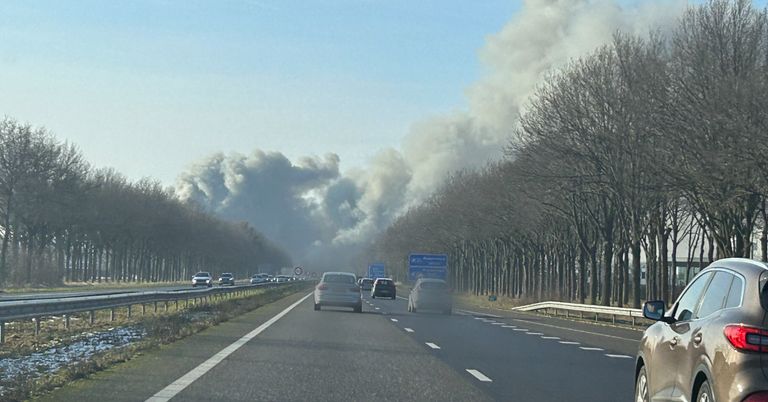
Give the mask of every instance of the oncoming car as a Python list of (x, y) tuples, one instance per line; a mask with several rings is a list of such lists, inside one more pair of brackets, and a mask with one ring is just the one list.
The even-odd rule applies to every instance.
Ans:
[(193, 276), (192, 281), (192, 287), (203, 286), (210, 287), (214, 284), (212, 283), (213, 279), (212, 275), (208, 272), (198, 272)]
[(219, 279), (219, 284), (220, 286), (227, 285), (234, 286), (235, 284), (235, 278), (233, 274), (231, 273), (222, 273)]
[(360, 289), (356, 282), (356, 278), (354, 274), (346, 272), (325, 272), (314, 291), (314, 308), (317, 312), (323, 306), (351, 307), (357, 313), (362, 312), (362, 297)]
[(658, 321), (647, 328), (640, 342), (635, 371), (635, 400), (639, 402), (661, 400), (709, 402), (737, 401), (744, 402), (768, 401), (768, 315), (768, 265), (747, 259), (731, 258), (714, 262), (693, 279), (667, 312), (664, 301), (648, 301), (643, 308), (644, 317)]

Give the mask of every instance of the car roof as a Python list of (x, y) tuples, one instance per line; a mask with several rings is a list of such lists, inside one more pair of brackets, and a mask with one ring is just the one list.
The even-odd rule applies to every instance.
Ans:
[(394, 281), (390, 278), (384, 277), (386, 278), (376, 278), (376, 281), (381, 280), (385, 280)]
[(323, 276), (328, 275), (346, 275), (355, 276), (355, 278), (357, 278), (354, 273), (349, 272), (337, 271), (332, 271), (328, 272), (324, 272)]
[(417, 281), (420, 282), (439, 282), (446, 283), (446, 281), (441, 279), (431, 278), (421, 278)]

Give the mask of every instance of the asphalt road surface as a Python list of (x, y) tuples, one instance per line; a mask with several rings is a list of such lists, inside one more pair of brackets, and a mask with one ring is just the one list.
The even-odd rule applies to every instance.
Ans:
[(326, 308), (318, 312), (313, 310), (311, 297), (296, 295), (264, 307), (225, 323), (56, 391), (43, 399), (59, 401), (140, 401), (281, 400), (304, 401), (410, 400), (588, 401), (628, 401), (632, 400), (634, 353), (642, 332), (532, 315), (503, 313), (503, 318), (484, 311), (459, 311), (450, 316), (434, 313), (407, 314), (405, 299), (387, 300), (365, 298), (363, 315), (347, 309)]

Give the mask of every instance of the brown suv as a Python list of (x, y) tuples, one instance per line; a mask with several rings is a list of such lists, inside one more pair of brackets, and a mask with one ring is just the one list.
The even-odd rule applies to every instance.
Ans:
[(768, 334), (766, 316), (768, 309), (768, 265), (747, 259), (732, 258), (716, 261), (696, 276), (669, 311), (665, 311), (665, 303), (661, 301), (648, 301), (642, 310), (645, 317), (657, 321), (646, 330), (640, 343), (637, 359), (635, 401), (689, 401), (706, 402), (745, 401), (749, 402), (768, 401)]

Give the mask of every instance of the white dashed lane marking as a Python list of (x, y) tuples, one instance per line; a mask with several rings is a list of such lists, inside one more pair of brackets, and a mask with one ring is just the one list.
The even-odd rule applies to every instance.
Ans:
[(492, 382), (492, 379), (489, 378), (479, 371), (475, 369), (466, 369), (467, 372), (473, 376), (478, 380), (482, 382)]
[(526, 334), (531, 335), (535, 335), (539, 336), (544, 334), (543, 333), (531, 332), (526, 332)]
[(428, 342), (424, 343), (431, 348), (434, 349), (442, 349), (439, 346), (434, 343)]
[(521, 328), (512, 329), (515, 331), (522, 331), (526, 332), (530, 330), (522, 328)]
[(405, 331), (411, 333), (416, 332), (413, 329), (409, 328), (405, 327), (407, 328), (404, 328)]
[(605, 349), (594, 347), (580, 347), (580, 349), (588, 351), (602, 351)]
[(628, 359), (632, 359), (632, 356), (625, 355), (609, 354), (605, 354), (605, 356), (612, 358), (619, 358)]
[(573, 345), (578, 345), (579, 343), (580, 342), (566, 341), (559, 341), (560, 344)]
[(553, 340), (557, 340), (561, 339), (559, 337), (551, 336), (543, 336), (540, 338), (544, 339)]
[(498, 322), (494, 322), (490, 324), (494, 325), (503, 325), (506, 323)]
[(503, 325), (502, 328), (516, 328), (516, 326), (512, 325)]
[(392, 318), (391, 317), (391, 321), (394, 322), (398, 322), (398, 319)]

